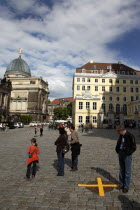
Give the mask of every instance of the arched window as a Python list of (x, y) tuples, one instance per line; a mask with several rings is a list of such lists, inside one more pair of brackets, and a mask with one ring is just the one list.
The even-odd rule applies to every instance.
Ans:
[(116, 104), (116, 114), (119, 114), (120, 112), (120, 104)]
[(113, 111), (113, 104), (110, 103), (109, 106), (109, 111)]
[(102, 107), (103, 110), (105, 114), (106, 111), (106, 106), (103, 102)]
[(127, 105), (125, 104), (124, 103), (123, 108), (124, 115), (127, 115)]

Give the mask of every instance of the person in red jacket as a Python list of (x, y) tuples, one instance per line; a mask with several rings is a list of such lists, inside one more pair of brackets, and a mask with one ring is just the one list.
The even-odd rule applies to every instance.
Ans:
[(29, 157), (27, 161), (27, 169), (26, 178), (28, 178), (29, 180), (31, 173), (31, 165), (32, 167), (32, 177), (35, 177), (36, 173), (36, 167), (37, 169), (36, 163), (40, 162), (39, 161), (38, 153), (39, 154), (40, 154), (40, 150), (36, 142), (36, 140), (37, 139), (33, 138), (31, 140), (31, 147), (30, 145), (27, 151), (27, 152), (29, 155)]

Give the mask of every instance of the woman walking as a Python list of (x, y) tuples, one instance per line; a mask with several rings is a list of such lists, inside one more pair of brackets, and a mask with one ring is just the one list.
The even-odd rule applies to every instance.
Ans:
[(59, 130), (60, 135), (56, 141), (55, 140), (55, 145), (57, 146), (56, 150), (58, 159), (58, 172), (57, 176), (64, 176), (64, 157), (65, 153), (64, 148), (65, 150), (65, 147), (68, 152), (69, 145), (67, 141), (67, 137), (66, 137), (64, 128), (60, 127)]
[[(31, 140), (31, 147), (30, 145), (27, 151), (27, 152), (29, 155), (29, 157), (27, 161), (27, 169), (26, 178), (29, 179), (31, 174), (32, 173), (32, 178), (33, 177), (35, 177), (36, 173), (36, 167), (37, 169), (36, 164), (36, 162), (37, 164), (39, 160), (38, 155), (39, 153), (40, 155), (40, 150), (36, 142), (36, 140), (37, 139), (33, 138)], [(31, 165), (32, 167), (32, 171), (31, 173)]]

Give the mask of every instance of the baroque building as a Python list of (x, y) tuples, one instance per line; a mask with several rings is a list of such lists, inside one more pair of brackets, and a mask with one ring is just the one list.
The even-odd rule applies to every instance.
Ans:
[(132, 68), (121, 63), (122, 62), (116, 63), (95, 63), (91, 61), (84, 65), (76, 69), (73, 80), (73, 122), (76, 127), (82, 124), (82, 123), (86, 124), (90, 124), (94, 127), (102, 127), (105, 120), (110, 121), (114, 126), (115, 120), (125, 120), (134, 119), (134, 113), (140, 110), (139, 103), (140, 97), (140, 72)]
[(43, 80), (42, 77), (33, 77), (31, 76), (31, 72), (28, 64), (21, 57), (22, 51), (20, 48), (20, 54), (18, 58), (11, 61), (7, 68), (4, 76), (7, 81), (11, 80), (12, 88), (10, 104), (10, 115), (14, 117), (12, 118), (17, 118), (19, 119), (21, 115), (28, 115), (32, 116), (33, 120), (44, 121), (46, 121), (48, 113), (47, 107), (48, 101), (48, 96), (49, 92), (48, 87), (48, 83)]
[(8, 121), (9, 117), (9, 116), (10, 100), (12, 87), (11, 84), (10, 80), (6, 81), (6, 79), (0, 79), (0, 122)]

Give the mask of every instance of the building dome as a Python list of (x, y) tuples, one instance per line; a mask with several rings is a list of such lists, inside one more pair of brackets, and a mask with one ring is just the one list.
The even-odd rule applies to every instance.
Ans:
[(11, 61), (6, 70), (5, 75), (6, 76), (7, 76), (10, 74), (14, 75), (12, 74), (21, 75), (27, 77), (31, 77), (31, 73), (30, 69), (28, 65), (21, 57), (21, 55), (19, 55), (19, 58), (15, 59), (12, 61)]

